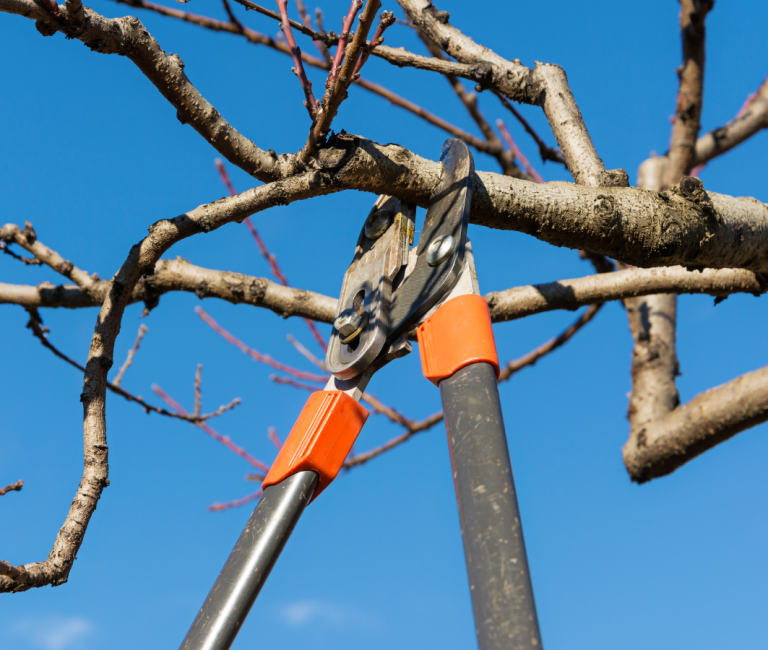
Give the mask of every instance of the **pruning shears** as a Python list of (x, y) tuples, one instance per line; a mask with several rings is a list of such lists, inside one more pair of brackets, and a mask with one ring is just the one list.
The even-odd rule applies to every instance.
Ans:
[(472, 155), (462, 140), (448, 139), (442, 148), (442, 176), (432, 194), (418, 245), (413, 249), (415, 207), (391, 195), (378, 197), (358, 238), (352, 263), (345, 274), (325, 364), (332, 375), (325, 389), (311, 394), (264, 481), (264, 493), (181, 646), (181, 650), (224, 650), (229, 648), (305, 507), (330, 485), (342, 467), (369, 414), (359, 401), (375, 371), (412, 351), (410, 340), (415, 329), (425, 377), (440, 389), (446, 423), (478, 641), (480, 650), (540, 650), (541, 641), (497, 386), (499, 366), (488, 308), (479, 291), (467, 229), (472, 196), (474, 167)]

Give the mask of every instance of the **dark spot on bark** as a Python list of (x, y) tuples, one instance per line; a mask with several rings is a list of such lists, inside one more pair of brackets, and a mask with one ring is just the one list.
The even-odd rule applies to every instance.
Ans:
[(125, 285), (121, 282), (115, 279), (112, 284), (111, 291), (112, 296), (114, 301), (117, 302), (122, 295), (125, 289)]
[(442, 24), (447, 24), (450, 18), (450, 13), (445, 11), (438, 10), (437, 8), (431, 5), (424, 10), (427, 12), (436, 20)]
[(98, 362), (102, 367), (108, 370), (112, 367), (113, 363), (113, 359), (105, 355), (99, 355), (93, 359)]
[(190, 114), (181, 108), (177, 110), (176, 116), (180, 123), (183, 125), (188, 123), (190, 119)]
[(647, 446), (647, 442), (646, 429), (642, 429), (637, 435), (637, 446), (638, 448)]
[(194, 294), (201, 300), (206, 297), (208, 290), (208, 284), (205, 280), (196, 287)]
[(69, 276), (74, 268), (73, 262), (66, 260), (60, 264), (59, 268), (59, 272), (66, 276)]
[(87, 47), (93, 51), (99, 52), (105, 48), (108, 42), (104, 39), (96, 39), (96, 40), (85, 42), (86, 47)]
[(613, 170), (606, 170), (601, 173), (601, 186), (606, 187), (630, 187), (627, 171), (623, 169), (615, 169)]
[(607, 229), (611, 226), (615, 219), (616, 215), (615, 203), (613, 197), (600, 194), (595, 200), (593, 206), (593, 211), (599, 222), (602, 227)]
[(725, 295), (727, 296), (716, 296), (714, 299), (714, 305), (716, 306), (728, 298), (729, 296)]
[(261, 303), (266, 292), (267, 282), (264, 278), (256, 278), (249, 284), (248, 290), (251, 300), (255, 303)]
[(679, 194), (691, 200), (698, 200), (703, 192), (704, 194), (704, 187), (702, 181), (695, 177), (683, 176), (678, 185), (673, 187), (673, 192), (677, 189)]
[(58, 31), (56, 27), (48, 23), (38, 19), (35, 23), (35, 28), (42, 36), (47, 37), (52, 36)]

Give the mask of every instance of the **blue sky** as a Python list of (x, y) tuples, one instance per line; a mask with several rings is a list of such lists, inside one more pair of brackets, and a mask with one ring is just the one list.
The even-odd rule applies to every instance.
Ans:
[[(548, 649), (764, 648), (768, 637), (766, 581), (766, 424), (741, 434), (668, 477), (640, 487), (630, 484), (621, 462), (632, 343), (622, 308), (613, 303), (564, 348), (500, 387), (544, 642)], [(0, 14), (0, 113), (3, 222), (33, 222), (40, 239), (80, 267), (110, 278), (149, 224), (225, 195), (208, 147), (126, 58), (99, 55), (60, 35), (43, 39), (27, 19)], [(25, 650), (172, 648), (179, 644), (249, 515), (250, 506), (213, 514), (205, 507), (253, 492), (246, 463), (191, 425), (151, 415), (109, 394), (110, 486), (101, 498), (67, 585), (2, 597), (3, 647)], [(339, 479), (306, 513), (233, 647), (468, 648), (475, 641), (444, 428), (438, 427)], [(600, 155), (609, 168), (625, 167), (634, 181), (641, 160), (667, 148), (680, 56), (676, 2), (465, 3), (443, 0), (455, 26), (504, 56), (563, 65)], [(0, 334), (5, 341), (0, 386), (1, 485), (25, 479), (24, 490), (1, 499), (0, 557), (16, 564), (45, 559), (75, 491), (82, 472), (81, 375), (51, 355), (24, 328), (27, 314), (16, 306), (1, 307)], [(145, 320), (138, 305), (127, 309), (115, 356), (122, 359), (142, 322), (150, 329), (123, 386), (156, 402), (150, 386), (157, 383), (187, 407), (192, 407), (194, 368), (202, 362), (204, 409), (211, 410), (237, 396), (244, 403), (212, 425), (267, 462), (275, 456), (267, 428), (286, 436), (307, 395), (268, 381), (271, 373), (216, 336), (194, 313), (197, 297), (168, 294)], [(190, 79), (229, 121), (263, 148), (294, 152), (304, 143), (308, 121), (288, 58), (229, 37), (100, 0), (93, 7), (108, 16), (138, 15), (165, 50), (181, 55)], [(263, 212), (253, 220), (294, 285), (336, 296), (361, 223), (375, 197), (349, 192)], [(682, 297), (679, 312), (680, 393), (683, 400), (768, 362), (766, 299), (735, 295), (716, 307), (710, 297)], [(744, 0), (718, 4), (709, 18), (704, 130), (729, 120), (768, 72), (764, 35), (768, 3)], [(482, 292), (588, 274), (590, 269), (573, 250), (553, 248), (524, 235), (472, 227), (471, 231)], [(334, 125), (382, 142), (397, 142), (428, 158), (437, 159), (445, 134), (355, 87)], [(285, 336), (314, 345), (302, 321), (247, 307), (206, 300), (202, 306), (237, 337), (285, 362), (306, 367)], [(268, 276), (270, 271), (243, 227), (235, 224), (181, 243), (170, 252), (203, 266)], [(399, 71), (372, 57), (365, 74), (472, 132), (476, 129), (444, 80), (413, 70)], [(701, 177), (711, 190), (765, 200), (766, 133), (709, 165)], [(422, 376), (416, 354), (377, 375), (370, 391), (415, 419), (439, 410), (439, 394)], [(577, 315), (553, 312), (495, 328), (501, 358), (515, 358), (565, 328)], [(84, 362), (97, 311), (43, 311), (54, 344)], [(547, 180), (569, 180), (561, 167), (540, 163), (531, 142), (491, 95), (479, 98), (489, 120), (503, 117), (523, 150)], [(33, 284), (60, 279), (48, 269), (26, 268), (3, 256), (0, 281)], [(372, 416), (357, 445), (364, 450), (400, 433), (396, 425)], [(395, 25), (387, 35), (388, 44), (423, 51), (407, 28)], [(347, 2), (325, 1), (326, 29), (336, 29)], [(275, 22), (235, 9), (252, 28), (276, 35)], [(185, 9), (224, 18), (219, 3), (192, 0)], [(538, 108), (521, 108), (549, 143), (554, 141)], [(253, 186), (246, 174), (229, 168), (238, 190)], [(496, 161), (477, 154), (476, 168), (497, 171)], [(323, 76), (309, 70), (317, 89)]]

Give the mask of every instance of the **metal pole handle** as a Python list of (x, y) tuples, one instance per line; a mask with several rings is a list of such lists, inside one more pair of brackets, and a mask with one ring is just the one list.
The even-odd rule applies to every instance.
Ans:
[(439, 383), (447, 429), (478, 642), (480, 650), (541, 650), (542, 645), (511, 466), (499, 398), (495, 369), (488, 363), (475, 363), (464, 367)]
[(292, 475), (281, 482), (266, 489), (183, 642), (180, 650), (227, 650), (231, 645), (305, 507), (312, 497), (318, 482), (318, 474), (313, 471), (303, 471)]

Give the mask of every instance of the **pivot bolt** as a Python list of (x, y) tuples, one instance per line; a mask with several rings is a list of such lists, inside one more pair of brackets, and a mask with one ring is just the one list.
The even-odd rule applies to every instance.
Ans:
[(350, 308), (343, 311), (338, 315), (334, 321), (334, 328), (339, 332), (340, 338), (342, 343), (348, 343), (357, 338), (367, 323), (367, 313), (363, 311), (357, 311)]
[(392, 211), (388, 209), (381, 209), (370, 215), (365, 224), (364, 233), (366, 238), (373, 240), (377, 239), (385, 233), (391, 222), (393, 215)]
[(427, 261), (428, 265), (433, 267), (441, 264), (448, 259), (455, 249), (455, 238), (451, 235), (445, 235), (432, 241), (427, 250)]

